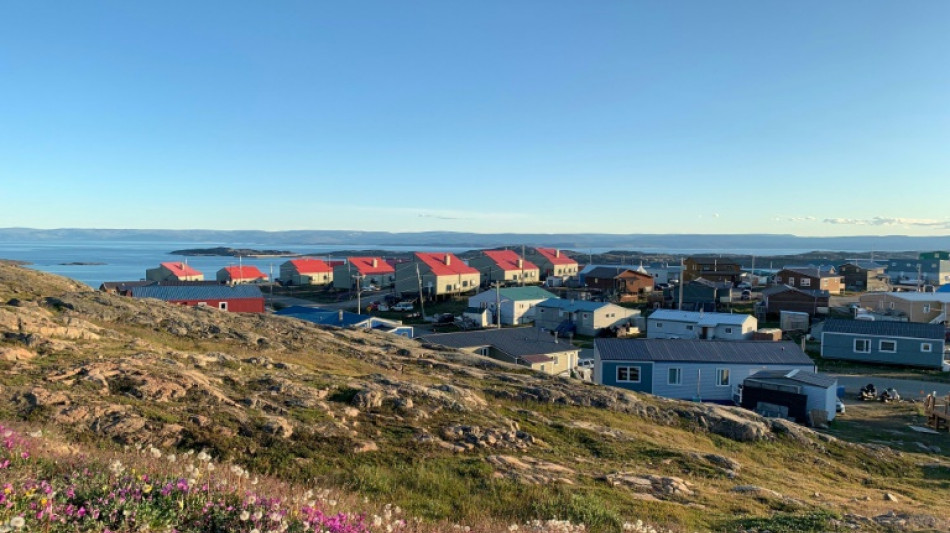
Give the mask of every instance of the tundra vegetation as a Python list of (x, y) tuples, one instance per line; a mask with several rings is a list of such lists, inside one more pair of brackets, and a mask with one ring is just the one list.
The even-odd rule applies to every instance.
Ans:
[(712, 531), (947, 530), (950, 526), (940, 509), (947, 501), (950, 470), (939, 454), (896, 450), (886, 445), (857, 443), (734, 408), (674, 401), (548, 376), (483, 358), (376, 332), (326, 329), (283, 317), (231, 314), (207, 308), (188, 308), (94, 292), (68, 280), (0, 264), (0, 421), (4, 440), (0, 465), (0, 528), (52, 531), (544, 531)]

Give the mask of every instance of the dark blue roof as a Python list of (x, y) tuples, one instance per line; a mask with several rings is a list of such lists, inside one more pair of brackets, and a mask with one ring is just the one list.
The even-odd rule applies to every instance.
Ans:
[(595, 339), (595, 345), (602, 360), (627, 361), (682, 362), (709, 363), (766, 364), (790, 364), (813, 365), (812, 361), (795, 342), (702, 340), (678, 339)]
[(491, 346), (512, 356), (542, 355), (570, 351), (578, 351), (579, 349), (563, 338), (556, 341), (552, 335), (535, 327), (491, 329), (439, 334), (430, 334), (419, 337), (420, 341), (456, 348), (469, 348), (485, 346)]
[(940, 340), (945, 339), (946, 327), (941, 324), (928, 324), (908, 322), (855, 320), (841, 319), (829, 319), (824, 322), (822, 331), (826, 333), (842, 333), (877, 336), (914, 338)]
[(275, 312), (275, 315), (296, 318), (320, 325), (330, 326), (345, 327), (353, 326), (364, 322), (372, 318), (371, 316), (358, 314), (345, 311), (331, 310), (312, 307), (296, 306), (292, 306)]
[(139, 287), (131, 287), (130, 292), (133, 297), (140, 298), (154, 298), (167, 301), (202, 300), (218, 300), (259, 298), (263, 297), (259, 287), (254, 285), (237, 285), (233, 286), (223, 285), (191, 285), (159, 286), (152, 285)]
[(837, 384), (837, 379), (826, 375), (797, 369), (795, 370), (766, 370), (760, 371), (748, 377), (747, 380), (774, 383), (789, 383), (810, 385), (827, 389)]

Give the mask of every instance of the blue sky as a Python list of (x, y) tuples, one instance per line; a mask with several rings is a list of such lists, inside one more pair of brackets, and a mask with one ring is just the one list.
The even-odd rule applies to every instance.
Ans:
[(950, 234), (950, 67), (950, 1), (713, 2), (703, 1), (550, 2), (5, 2), (0, 14), (0, 226), (207, 229), (339, 229), (407, 231), (669, 233), (788, 233), (802, 235)]

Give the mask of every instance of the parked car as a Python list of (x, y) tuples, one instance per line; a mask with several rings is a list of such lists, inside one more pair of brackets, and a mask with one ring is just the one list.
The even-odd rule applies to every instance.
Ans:
[(578, 362), (578, 367), (583, 368), (593, 368), (594, 364), (594, 360), (592, 359), (580, 359)]
[(390, 308), (394, 311), (399, 311), (404, 312), (413, 311), (414, 307), (413, 303), (404, 301), (398, 303)]

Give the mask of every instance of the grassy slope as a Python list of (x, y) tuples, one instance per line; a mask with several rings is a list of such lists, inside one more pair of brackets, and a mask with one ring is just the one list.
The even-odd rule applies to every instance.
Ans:
[[(63, 301), (45, 305), (57, 320), (80, 317), (106, 329), (99, 340), (77, 340), (52, 346), (30, 362), (0, 361), (0, 419), (24, 419), (40, 425), (54, 419), (55, 408), (24, 409), (16, 396), (34, 386), (69, 394), (71, 405), (120, 405), (148, 420), (144, 432), (118, 436), (96, 431), (88, 420), (62, 426), (63, 432), (80, 441), (108, 447), (117, 442), (159, 442), (163, 428), (180, 428), (173, 444), (183, 448), (210, 448), (214, 455), (287, 480), (327, 484), (380, 501), (393, 501), (415, 516), (475, 523), (491, 520), (514, 521), (558, 517), (584, 523), (596, 530), (615, 530), (630, 516), (681, 529), (734, 530), (756, 518), (776, 532), (792, 517), (788, 530), (806, 530), (810, 514), (820, 508), (820, 528), (828, 527), (823, 517), (853, 512), (868, 516), (885, 512), (926, 513), (945, 502), (949, 493), (947, 469), (919, 466), (930, 458), (804, 436), (799, 440), (786, 436), (753, 443), (740, 443), (698, 429), (689, 420), (676, 418), (670, 423), (608, 409), (523, 400), (517, 393), (535, 387), (548, 389), (568, 387), (583, 395), (600, 389), (586, 384), (566, 385), (561, 381), (456, 353), (427, 350), (411, 342), (369, 332), (328, 331), (273, 317), (245, 317), (139, 302), (93, 293), (75, 293), (79, 285), (14, 267), (0, 266), (0, 299), (37, 300), (53, 295)], [(107, 395), (81, 380), (72, 385), (49, 378), (68, 369), (101, 362), (134, 365), (160, 377), (198, 373), (237, 406), (214, 403), (194, 389), (181, 398), (161, 402), (139, 398), (112, 381)], [(445, 383), (472, 391), (487, 402), (487, 407), (454, 409), (417, 399), (416, 408), (427, 413), (419, 419), (389, 403), (346, 416), (356, 392), (382, 379), (426, 387)], [(459, 454), (419, 440), (420, 434), (459, 424), (496, 428), (513, 422), (540, 442), (523, 451), (476, 448)], [(695, 496), (671, 496), (660, 502), (643, 500), (632, 491), (607, 484), (602, 477), (615, 472), (677, 476), (694, 484)], [(561, 483), (535, 484), (514, 480), (485, 459), (496, 454), (534, 458), (569, 468)], [(700, 456), (712, 453), (731, 458), (743, 466), (734, 480)], [(289, 438), (272, 435), (263, 428), (276, 413), (292, 423), (295, 431)], [(787, 499), (741, 495), (729, 491), (737, 485), (757, 485), (782, 493)], [(296, 406), (286, 398), (320, 394), (327, 390), (326, 407)], [(644, 406), (665, 413), (688, 407), (643, 396), (638, 401)], [(210, 353), (227, 354), (218, 362), (195, 367), (189, 357)], [(353, 454), (354, 444), (373, 441), (379, 450)], [(211, 323), (220, 331), (202, 339), (193, 332), (206, 331)], [(265, 356), (284, 369), (250, 361)], [(884, 491), (898, 494), (899, 502), (883, 501)], [(0, 340), (0, 347), (19, 345), (17, 339)], [(205, 416), (212, 424), (195, 422)], [(247, 407), (241, 400), (255, 398)]]

